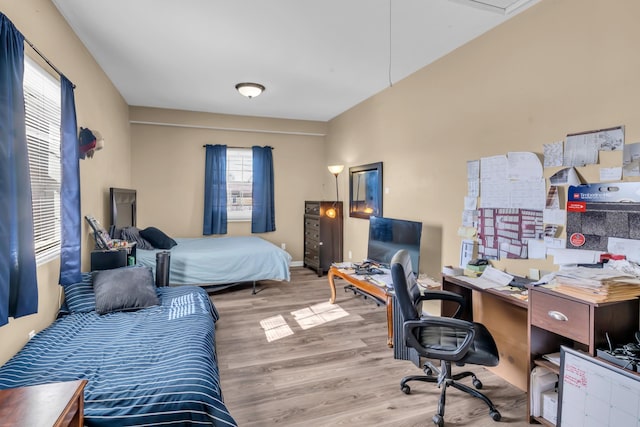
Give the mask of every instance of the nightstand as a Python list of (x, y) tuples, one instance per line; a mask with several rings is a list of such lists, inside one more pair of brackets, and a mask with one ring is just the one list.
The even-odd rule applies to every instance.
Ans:
[(83, 427), (84, 394), (83, 393), (87, 380), (78, 380), (76, 381), (55, 383), (0, 390), (0, 427), (18, 426), (41, 427), (63, 427), (70, 426)]

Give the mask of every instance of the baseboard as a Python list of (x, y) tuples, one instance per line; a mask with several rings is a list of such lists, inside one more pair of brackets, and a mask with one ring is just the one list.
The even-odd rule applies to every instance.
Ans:
[(304, 266), (304, 265), (303, 261), (292, 261), (290, 264), (291, 267), (300, 267)]

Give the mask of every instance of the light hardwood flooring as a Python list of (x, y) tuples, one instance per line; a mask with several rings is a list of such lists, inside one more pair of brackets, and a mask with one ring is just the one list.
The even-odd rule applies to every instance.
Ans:
[[(326, 276), (319, 278), (313, 271), (300, 267), (292, 268), (292, 282), (260, 282), (260, 293), (251, 295), (251, 285), (237, 287), (210, 295), (221, 316), (216, 328), (216, 346), (225, 403), (240, 426), (433, 426), (431, 419), (436, 410), (440, 390), (433, 383), (411, 383), (411, 395), (400, 392), (399, 381), (403, 376), (422, 373), (411, 361), (393, 359), (393, 349), (386, 346), (386, 311), (372, 301), (342, 290), (342, 281), (337, 280), (337, 304), (349, 314), (344, 317), (307, 329), (301, 327), (290, 312), (328, 301), (330, 294)], [(526, 426), (526, 394), (482, 367), (466, 366), (476, 373), (484, 385), (483, 390), (493, 401), (503, 416), (499, 423), (492, 420), (484, 403), (453, 388), (447, 389), (445, 426)], [(294, 334), (269, 342), (259, 321), (281, 315)]]

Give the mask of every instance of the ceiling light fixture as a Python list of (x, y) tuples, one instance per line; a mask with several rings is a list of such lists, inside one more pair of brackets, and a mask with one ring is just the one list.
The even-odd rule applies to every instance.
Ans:
[(237, 83), (235, 87), (241, 95), (249, 98), (253, 98), (258, 96), (266, 89), (263, 85), (256, 83), (246, 82), (241, 83)]

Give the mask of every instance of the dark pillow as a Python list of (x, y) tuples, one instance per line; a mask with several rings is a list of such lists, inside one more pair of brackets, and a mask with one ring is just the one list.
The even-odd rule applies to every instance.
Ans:
[(137, 228), (132, 226), (123, 228), (120, 233), (121, 239), (131, 243), (136, 242), (136, 249), (151, 250), (156, 248), (148, 241), (140, 235), (140, 230)]
[(131, 311), (160, 304), (159, 299), (157, 295), (152, 272), (151, 267), (123, 267), (115, 269), (97, 271), (93, 272), (93, 287), (95, 295), (95, 307), (97, 314), (104, 314), (116, 311)]
[(147, 227), (139, 232), (140, 236), (141, 236), (152, 244), (155, 248), (162, 249), (171, 249), (172, 247), (177, 245), (177, 242), (160, 230), (155, 227)]

